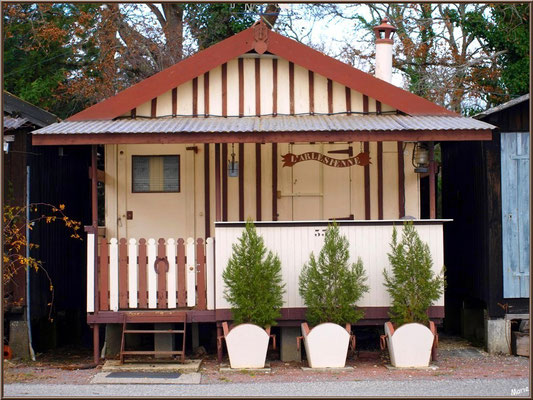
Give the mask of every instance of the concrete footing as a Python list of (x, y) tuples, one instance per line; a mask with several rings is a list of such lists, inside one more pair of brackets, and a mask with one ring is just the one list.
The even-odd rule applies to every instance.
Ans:
[(29, 343), (28, 329), (28, 325), (26, 321), (10, 321), (9, 330), (9, 345), (15, 358), (27, 359), (30, 358)]
[(297, 342), (296, 338), (301, 335), (300, 327), (280, 327), (281, 334), (280, 355), (281, 361), (285, 362), (289, 362), (294, 361), (301, 362), (301, 350), (297, 349)]
[(502, 318), (498, 319), (485, 319), (485, 345), (487, 352), (492, 354), (495, 353), (511, 354), (511, 325), (510, 320)]

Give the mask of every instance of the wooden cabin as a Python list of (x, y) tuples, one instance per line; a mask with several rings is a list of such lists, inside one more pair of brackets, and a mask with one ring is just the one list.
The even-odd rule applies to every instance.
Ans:
[(496, 126), (492, 141), (461, 143), (447, 142), (442, 145), (443, 175), (443, 215), (454, 220), (445, 229), (445, 255), (448, 279), (446, 321), (450, 329), (472, 340), (484, 342), (488, 352), (512, 353), (512, 339), (518, 332), (521, 320), (529, 320), (530, 282), (530, 180), (529, 171), (530, 153), (530, 100), (527, 94), (485, 111), (473, 117)]
[[(261, 22), (57, 124), (34, 132), (34, 144), (81, 144), (93, 146), (93, 221), (96, 221), (96, 180), (105, 180), (105, 234), (97, 239), (96, 222), (88, 230), (88, 263), (87, 322), (95, 327), (95, 358), (98, 354), (98, 324), (121, 323), (128, 313), (148, 322), (171, 322), (174, 315), (186, 313), (187, 322), (220, 322), (231, 318), (230, 307), (223, 297), (222, 273), (235, 240), (248, 218), (254, 220), (267, 245), (281, 256), (286, 291), (280, 327), (298, 326), (305, 318), (305, 309), (297, 289), (299, 271), (311, 252), (320, 250), (326, 225), (335, 218), (351, 242), (351, 256), (363, 258), (371, 289), (361, 302), (366, 312), (361, 324), (379, 324), (388, 319), (387, 310), (390, 301), (381, 280), (394, 224), (400, 226), (405, 218), (412, 218), (424, 240), (430, 245), (437, 272), (444, 265), (442, 232), (444, 221), (435, 219), (435, 164), (432, 151), (434, 141), (491, 140), (492, 125), (461, 116), (390, 84), (392, 37), (395, 28), (385, 23), (376, 28), (379, 77), (374, 77), (271, 31)], [(430, 203), (431, 219), (420, 220), (420, 175), (413, 169), (413, 149), (423, 143), (429, 151)], [(105, 172), (96, 170), (96, 145), (105, 145)], [(443, 297), (430, 310), (430, 317), (440, 322), (444, 315)]]

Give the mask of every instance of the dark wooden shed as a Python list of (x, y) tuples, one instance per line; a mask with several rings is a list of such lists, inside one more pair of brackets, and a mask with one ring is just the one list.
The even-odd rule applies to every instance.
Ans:
[[(27, 352), (27, 337), (25, 331), (28, 302), (30, 307), (33, 349), (43, 351), (61, 344), (79, 344), (87, 330), (85, 322), (85, 270), (86, 246), (83, 241), (70, 238), (71, 232), (59, 223), (48, 224), (38, 221), (30, 232), (30, 241), (40, 246), (31, 250), (30, 255), (42, 262), (54, 286), (54, 297), (50, 314), (51, 293), (49, 289), (50, 283), (44, 273), (30, 270), (30, 302), (27, 296), (25, 271), (20, 271), (11, 284), (3, 289), (6, 297), (5, 321), (13, 321), (20, 327), (5, 330), (6, 336), (24, 335), (17, 338), (10, 337), (10, 343), (20, 342), (26, 346), (18, 346), (18, 351)], [(65, 204), (68, 217), (86, 224), (90, 219), (90, 182), (88, 178), (88, 170), (90, 162), (90, 149), (82, 146), (35, 146), (31, 144), (31, 131), (58, 121), (56, 116), (4, 91), (3, 97), (4, 141), (4, 189), (3, 204), (25, 206), (27, 202), (34, 203)], [(24, 356), (15, 352), (15, 356)]]
[(530, 103), (528, 94), (476, 115), (477, 119), (496, 125), (499, 129), (493, 133), (493, 141), (471, 142), (442, 142), (442, 197), (443, 217), (453, 219), (453, 223), (446, 224), (444, 232), (445, 248), (445, 262), (447, 270), (446, 309), (446, 323), (449, 330), (455, 331), (473, 339), (484, 340), (488, 350), (495, 352), (510, 352), (510, 330), (516, 328), (511, 321), (529, 318), (529, 246), (530, 242), (529, 221), (529, 115)]

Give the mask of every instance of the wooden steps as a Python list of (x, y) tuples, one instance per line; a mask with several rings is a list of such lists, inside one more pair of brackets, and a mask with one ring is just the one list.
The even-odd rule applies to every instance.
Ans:
[[(151, 355), (176, 356), (180, 356), (180, 362), (185, 362), (186, 326), (187, 317), (186, 312), (174, 314), (171, 320), (165, 321), (174, 324), (182, 324), (182, 329), (127, 329), (127, 323), (146, 324), (152, 324), (160, 322), (158, 320), (152, 321), (144, 319), (141, 322), (134, 317), (124, 313), (120, 355), (120, 364), (123, 364), (125, 356), (139, 355), (142, 356)], [(181, 346), (180, 350), (165, 351), (161, 350), (125, 350), (125, 338), (127, 334), (182, 334)], [(177, 340), (176, 344), (180, 342)]]

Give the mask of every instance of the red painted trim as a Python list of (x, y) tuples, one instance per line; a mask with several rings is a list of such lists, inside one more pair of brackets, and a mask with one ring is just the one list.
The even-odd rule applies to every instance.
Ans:
[[(370, 192), (370, 166), (365, 164), (364, 169), (364, 181), (365, 215), (365, 219), (370, 221), (371, 217), (371, 213)], [(369, 142), (364, 142), (364, 152), (369, 153)]]
[(277, 143), (272, 143), (272, 221), (278, 221), (278, 206), (277, 201), (278, 179), (278, 147)]
[[(157, 275), (157, 309), (167, 309), (167, 275), (165, 267), (163, 262), (159, 262), (156, 269)], [(159, 259), (165, 259), (166, 256), (165, 239), (161, 238), (158, 240), (157, 255)], [(155, 268), (155, 264), (154, 266), (149, 265), (148, 268)]]
[(239, 220), (244, 222), (244, 204), (245, 200), (244, 195), (244, 157), (245, 159), (244, 152), (244, 143), (239, 143), (239, 162), (238, 166), (239, 170), (239, 175), (238, 179), (239, 183)]
[(333, 81), (330, 79), (328, 79), (327, 82), (328, 102), (328, 113), (332, 114), (333, 112)]
[(223, 116), (227, 116), (227, 68), (227, 63), (223, 63), (221, 67), (222, 93), (222, 114)]
[[(120, 310), (116, 312), (110, 311), (102, 311), (92, 314), (87, 314), (87, 324), (104, 323), (113, 323), (122, 324), (125, 315), (128, 315), (128, 321), (139, 322), (171, 322), (176, 320), (186, 314), (186, 319), (188, 323), (195, 322), (209, 322), (232, 321), (231, 309), (204, 310), (188, 310), (134, 310), (128, 311)], [(361, 307), (365, 314), (364, 319), (358, 321), (355, 325), (371, 325), (382, 324), (390, 320), (388, 314), (388, 307)], [(278, 326), (300, 326), (301, 322), (305, 321), (306, 308), (282, 308)], [(444, 306), (431, 306), (428, 311), (428, 315), (434, 322), (436, 319), (439, 323), (444, 316)]]
[(174, 117), (177, 113), (177, 88), (173, 88), (172, 91), (172, 114)]
[(469, 141), (492, 140), (492, 131), (467, 130), (447, 131), (442, 131), (358, 131), (354, 132), (344, 131), (336, 131), (320, 132), (314, 131), (290, 132), (256, 132), (252, 134), (240, 132), (223, 132), (219, 134), (214, 134), (210, 132), (194, 133), (188, 132), (166, 133), (127, 133), (66, 135), (68, 134), (32, 135), (32, 145), (50, 145), (135, 144), (200, 143), (281, 143), (301, 142), (368, 141)]
[(310, 70), (308, 71), (309, 89), (309, 108), (310, 114), (314, 114), (314, 72)]
[(228, 148), (227, 143), (222, 143), (222, 158), (221, 162), (222, 170), (222, 221), (228, 221), (228, 185), (227, 178)]
[(398, 189), (399, 196), (398, 201), (399, 199), (399, 218), (403, 218), (405, 215), (405, 178), (404, 165), (403, 146), (403, 142), (399, 141), (397, 143), (398, 165), (398, 185), (399, 191)]
[(383, 219), (383, 142), (377, 142), (377, 162), (378, 184), (378, 219)]
[(261, 222), (262, 218), (262, 191), (261, 164), (262, 166), (261, 157), (261, 144), (256, 142), (255, 147), (256, 171), (256, 220)]
[(314, 72), (322, 75), (332, 80), (391, 106), (410, 115), (457, 115), (457, 114), (409, 92), (402, 89), (323, 54), (309, 47), (269, 30), (268, 47), (267, 51)]
[(222, 221), (221, 202), (221, 152), (220, 147), (221, 147), (219, 143), (215, 143), (215, 203), (216, 221)]
[[(252, 27), (212, 46), (148, 78), (110, 98), (88, 108), (72, 116), (67, 120), (93, 120), (112, 119), (119, 116), (159, 95), (220, 65), (251, 50), (254, 45), (254, 28)], [(309, 47), (269, 30), (267, 42), (269, 52), (321, 75), (409, 114), (414, 115), (457, 115), (431, 102), (325, 55)]]
[(348, 116), (349, 115), (351, 115), (352, 108), (351, 99), (351, 90), (349, 87), (345, 87), (346, 108)]
[(210, 109), (209, 104), (210, 97), (209, 92), (209, 71), (204, 74), (204, 116), (208, 116), (209, 114)]
[(193, 117), (197, 117), (198, 113), (198, 79), (196, 76), (192, 81), (192, 111)]
[(278, 66), (278, 62), (277, 58), (272, 60), (273, 64), (273, 115), (276, 116), (277, 114), (277, 99), (278, 95), (277, 86)]
[(205, 142), (204, 147), (204, 204), (205, 226), (205, 236), (206, 238), (210, 237), (210, 202), (210, 151), (209, 144)]
[(241, 57), (238, 60), (238, 74), (239, 96), (239, 115), (240, 117), (244, 116), (244, 65), (244, 61)]
[(255, 62), (255, 106), (256, 116), (260, 116), (261, 114), (261, 76), (260, 59), (256, 57)]
[(152, 99), (151, 104), (151, 118), (156, 118), (157, 116), (157, 97), (156, 97)]
[[(139, 277), (147, 277), (147, 250), (146, 241), (143, 237), (139, 241), (138, 255), (138, 259)], [(139, 279), (138, 294), (138, 302), (139, 308), (148, 308), (147, 283), (147, 279)]]
[(72, 121), (81, 120), (99, 120), (112, 119), (125, 113), (133, 108), (150, 100), (177, 86), (190, 80), (222, 64), (251, 50), (253, 46), (253, 28), (250, 28), (210, 47), (136, 84), (112, 97), (84, 110), (67, 119)]
[(97, 287), (99, 290), (99, 305), (98, 309), (95, 304), (95, 310), (109, 310), (109, 250), (107, 240), (104, 238), (100, 238), (100, 259), (98, 271), (98, 280), (99, 284)]
[(369, 111), (369, 101), (368, 96), (364, 95), (363, 96), (363, 110), (364, 114), (367, 114)]
[(294, 85), (294, 63), (290, 62), (289, 63), (289, 82), (290, 112), (292, 116), (295, 112), (294, 99), (295, 90)]

